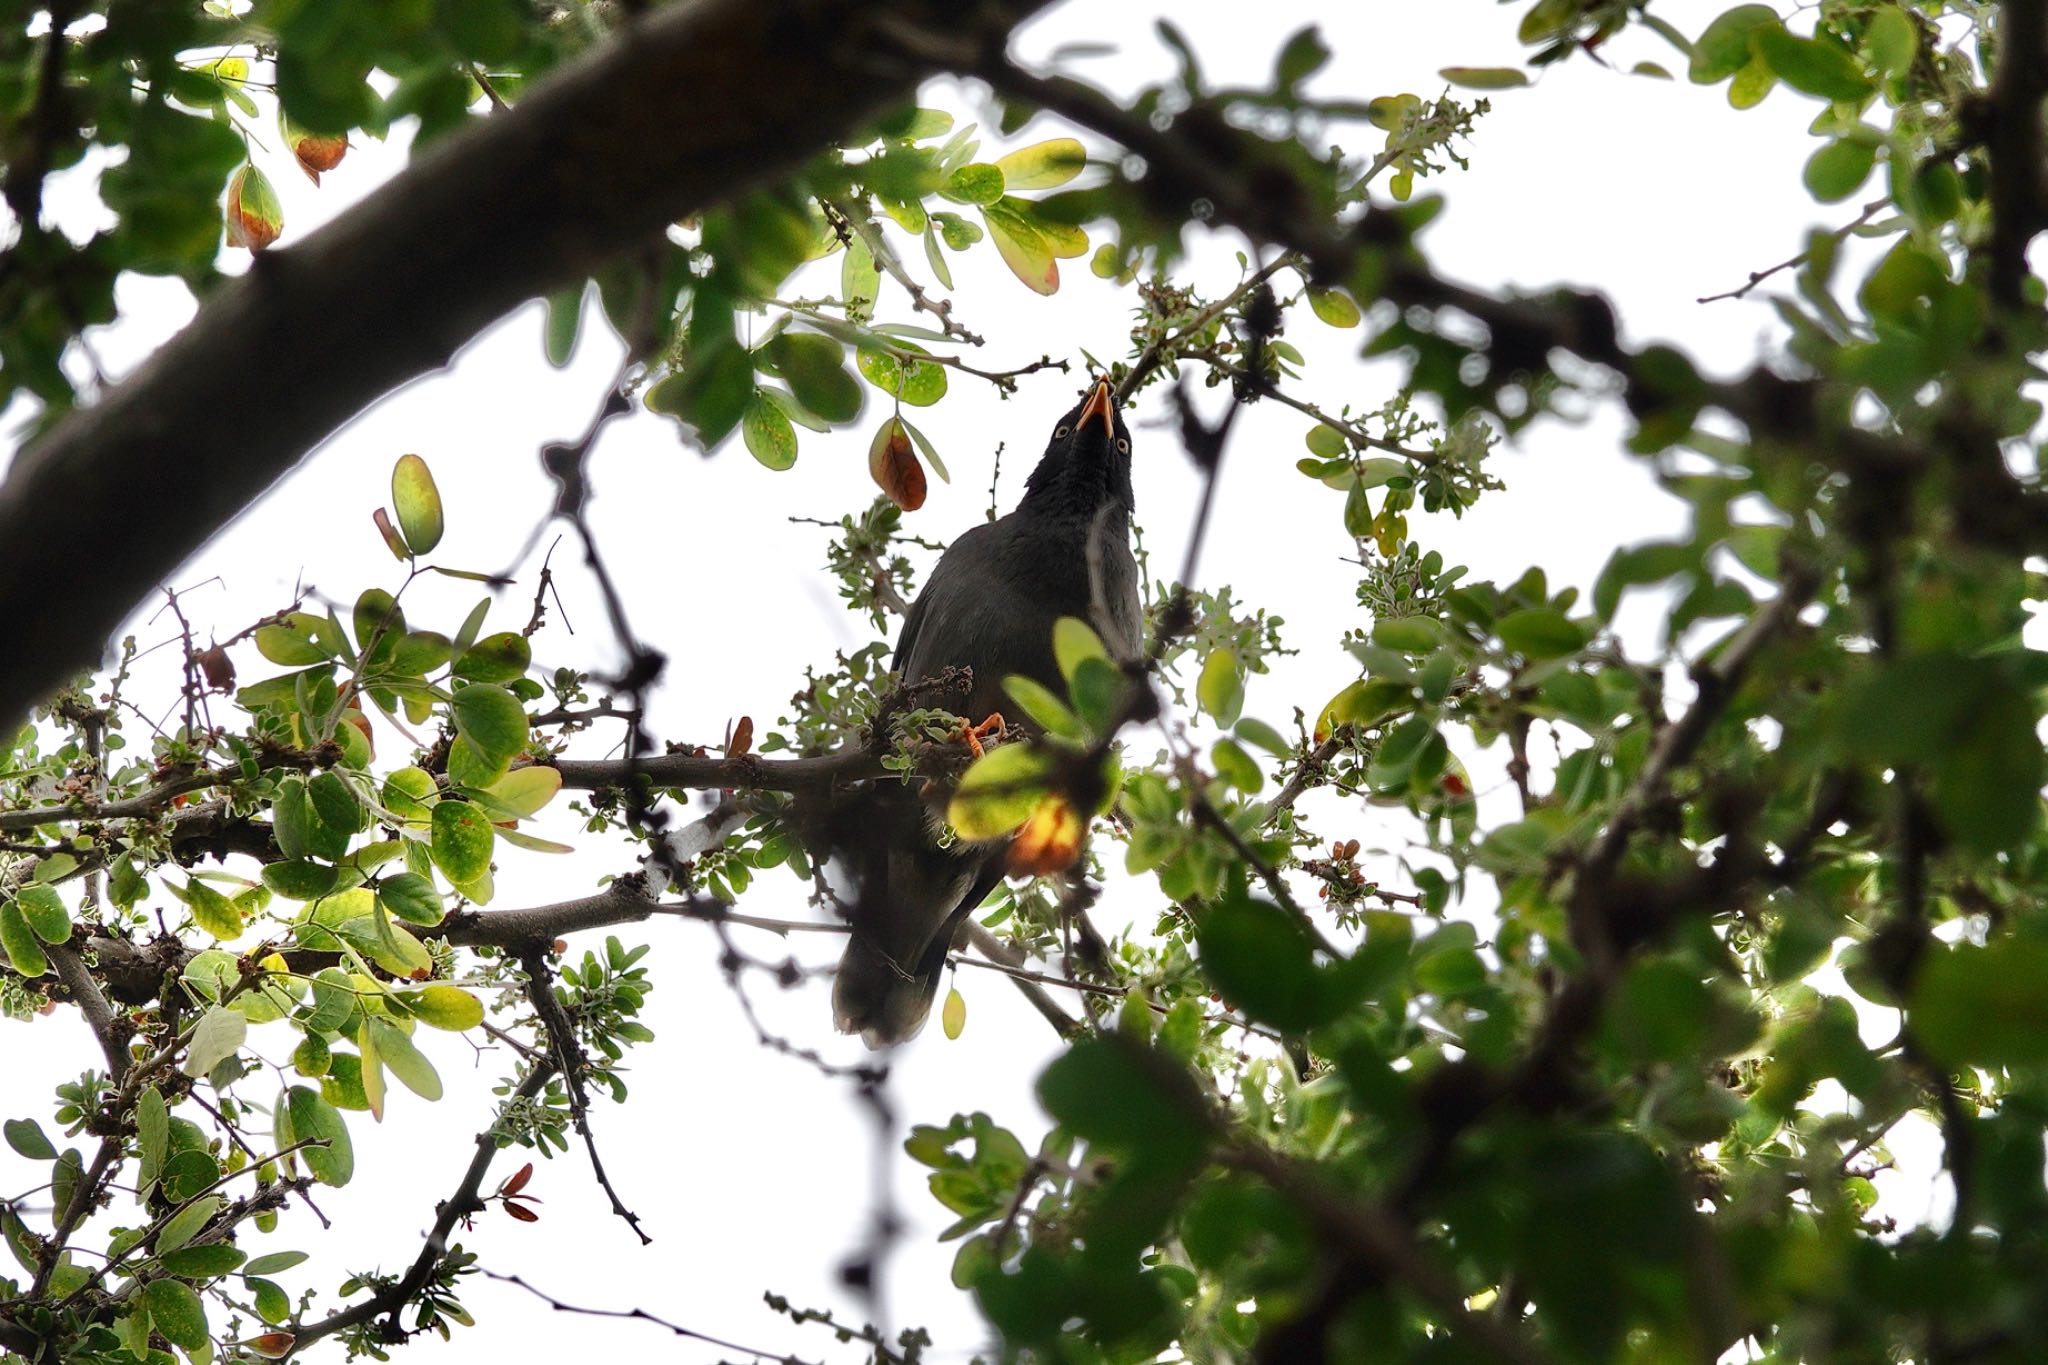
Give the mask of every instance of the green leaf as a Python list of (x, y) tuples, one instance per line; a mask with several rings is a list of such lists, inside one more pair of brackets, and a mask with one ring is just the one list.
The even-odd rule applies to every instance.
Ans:
[(1452, 85), (1475, 90), (1500, 90), (1526, 86), (1530, 83), (1524, 72), (1516, 67), (1472, 67), (1454, 66), (1440, 69), (1439, 76)]
[(160, 1278), (148, 1282), (141, 1291), (141, 1303), (147, 1308), (155, 1330), (172, 1344), (188, 1352), (204, 1352), (210, 1349), (211, 1338), (204, 1306), (198, 1294), (185, 1282), (171, 1278)]
[(48, 885), (33, 884), (22, 887), (15, 898), (29, 926), (39, 939), (48, 944), (60, 944), (67, 941), (71, 932), (71, 921), (68, 911), (56, 890)]
[(1872, 93), (1871, 85), (1854, 56), (1825, 39), (1801, 38), (1779, 25), (1758, 27), (1749, 37), (1755, 51), (1777, 78), (1798, 91), (1833, 101), (1861, 101)]
[(566, 368), (573, 356), (580, 329), (582, 306), (588, 286), (587, 282), (581, 282), (550, 294), (546, 301), (546, 316), (544, 330), (544, 353), (550, 365), (557, 369)]
[[(1362, 314), (1358, 306), (1348, 295), (1337, 289), (1310, 288), (1307, 292), (1307, 299), (1314, 314), (1329, 326), (1346, 329), (1358, 326), (1362, 320)], [(1343, 443), (1340, 436), (1337, 443), (1341, 454)]]
[(1066, 616), (1056, 619), (1053, 634), (1053, 646), (1056, 661), (1063, 677), (1071, 684), (1076, 669), (1084, 658), (1096, 658), (1112, 663), (1106, 646), (1088, 623), (1077, 617)]
[(863, 406), (863, 391), (858, 380), (846, 369), (842, 344), (819, 333), (783, 330), (760, 349), (786, 382), (798, 402), (828, 422), (843, 423), (855, 419)]
[(1777, 12), (1770, 5), (1751, 3), (1739, 5), (1725, 12), (1710, 23), (1694, 45), (1689, 70), (1690, 80), (1700, 84), (1713, 84), (1734, 75), (1751, 62), (1750, 34), (1761, 26), (1781, 24)]
[(1204, 971), (1229, 1002), (1250, 1016), (1290, 1033), (1303, 1033), (1331, 1022), (1360, 999), (1370, 980), (1355, 959), (1320, 966), (1314, 959), (1314, 945), (1297, 919), (1282, 907), (1252, 898), (1239, 889), (1215, 902), (1197, 921), (1197, 942)]
[(431, 823), (433, 860), (451, 880), (458, 883), (471, 882), (488, 872), (495, 832), (490, 821), (472, 803), (444, 799), (434, 807)]
[(523, 676), (531, 665), (531, 645), (527, 638), (515, 632), (505, 631), (486, 636), (463, 650), (453, 666), (455, 674), (472, 682), (500, 684), (512, 682)]
[(1375, 622), (1372, 632), (1372, 642), (1385, 648), (1413, 654), (1425, 654), (1433, 651), (1444, 642), (1444, 630), (1435, 618), (1423, 616), (1409, 616), (1384, 619)]
[(691, 427), (699, 443), (708, 450), (717, 447), (741, 422), (754, 388), (754, 363), (748, 353), (729, 338), (720, 344), (693, 351), (684, 367), (664, 377), (649, 388), (644, 401), (650, 410), (673, 415)]
[(159, 1250), (168, 1251), (184, 1246), (223, 1208), (225, 1201), (217, 1195), (208, 1195), (194, 1199), (171, 1216), (159, 1234), (156, 1245)]
[(166, 1272), (188, 1279), (209, 1279), (232, 1273), (243, 1265), (246, 1254), (230, 1244), (217, 1242), (194, 1247), (185, 1247), (161, 1256), (160, 1261)]
[(1917, 27), (1905, 11), (1896, 5), (1885, 5), (1871, 13), (1863, 38), (1863, 52), (1882, 79), (1896, 79), (1908, 73), (1918, 53), (1919, 37)]
[(33, 1161), (55, 1161), (58, 1155), (57, 1151), (35, 1121), (31, 1119), (9, 1119), (0, 1125), (0, 1132), (4, 1132), (6, 1142), (20, 1156)]
[(1235, 732), (1238, 737), (1280, 758), (1291, 757), (1295, 747), (1274, 727), (1255, 718), (1243, 717), (1236, 723)]
[(276, 894), (287, 899), (302, 901), (316, 900), (334, 890), (339, 880), (339, 870), (332, 865), (303, 859), (296, 859), (266, 865), (261, 872), (262, 883)]
[[(1004, 173), (996, 166), (983, 163), (965, 165), (952, 173), (940, 193), (957, 202), (985, 205), (994, 203), (1003, 197), (1007, 183)], [(948, 244), (960, 251), (973, 240), (956, 242), (953, 233), (944, 226), (942, 214), (942, 230), (946, 233)]]
[(1078, 742), (1086, 742), (1087, 730), (1062, 700), (1050, 690), (1031, 678), (1017, 674), (1010, 674), (1004, 680), (1005, 691), (1024, 711), (1029, 718), (1048, 734)]
[(1212, 750), (1212, 760), (1218, 776), (1248, 794), (1255, 793), (1263, 787), (1265, 778), (1256, 761), (1233, 739), (1223, 738), (1216, 742)]
[(222, 1062), (237, 1052), (245, 1042), (248, 1020), (241, 1012), (216, 1004), (208, 1009), (196, 1026), (181, 1069), (188, 1075), (199, 1078), (207, 1076)]
[(140, 1151), (140, 1182), (145, 1185), (157, 1180), (168, 1154), (169, 1128), (168, 1107), (158, 1087), (153, 1084), (144, 1088), (137, 1099), (134, 1112)]
[(1525, 608), (1501, 618), (1494, 628), (1507, 648), (1533, 659), (1550, 659), (1564, 656), (1582, 649), (1588, 641), (1584, 630), (1554, 608)]
[(962, 838), (973, 840), (993, 839), (1008, 833), (1028, 819), (1047, 791), (1054, 764), (1050, 756), (1025, 744), (1007, 744), (988, 751), (965, 772), (947, 807), (947, 820)]
[(254, 640), (258, 650), (267, 660), (284, 666), (295, 667), (322, 663), (332, 657), (332, 651), (315, 635), (325, 627), (325, 620), (305, 612), (295, 612), (278, 622), (260, 627), (255, 633)]
[[(947, 391), (947, 380), (943, 366), (924, 360), (901, 361), (892, 354), (871, 350), (863, 350), (857, 353), (856, 363), (862, 375), (879, 389), (914, 406), (929, 406), (939, 401)], [(898, 344), (905, 350), (922, 352), (920, 348), (904, 342)]]
[(1067, 183), (1077, 176), (1086, 164), (1086, 150), (1078, 140), (1071, 138), (1056, 138), (1019, 149), (998, 159), (994, 167), (1001, 172), (1004, 188), (1008, 191), (1050, 189)]
[(265, 1276), (278, 1274), (305, 1262), (309, 1257), (307, 1253), (299, 1251), (271, 1252), (251, 1259), (243, 1268), (244, 1274)]
[(528, 740), (527, 716), (519, 700), (502, 687), (492, 684), (476, 683), (461, 687), (452, 695), (451, 710), (458, 734), (469, 741), (490, 764), (501, 767), (522, 752)]
[(438, 892), (430, 879), (416, 873), (408, 872), (382, 879), (376, 890), (378, 902), (399, 919), (425, 926), (438, 925), (444, 916), (444, 909)]
[(1843, 138), (1831, 142), (1819, 149), (1806, 163), (1803, 180), (1810, 193), (1821, 202), (1837, 202), (1853, 195), (1867, 180), (1875, 164), (1876, 151), (1874, 147), (1858, 140)]
[(442, 501), (428, 465), (418, 454), (406, 454), (398, 460), (393, 470), (391, 492), (400, 529), (408, 546), (416, 556), (429, 553), (441, 542), (445, 527)]
[(1946, 1066), (2032, 1066), (2048, 1060), (2048, 941), (2006, 937), (1980, 947), (1966, 944), (1928, 953), (1910, 991), (1907, 1024), (1915, 1041)]
[(1204, 662), (1197, 686), (1197, 696), (1201, 706), (1219, 726), (1228, 727), (1234, 724), (1241, 713), (1245, 692), (1239, 664), (1235, 651), (1226, 647), (1213, 650)]
[(766, 394), (757, 391), (743, 415), (741, 427), (744, 444), (757, 461), (771, 470), (782, 471), (792, 467), (797, 458), (798, 442), (792, 422), (781, 406)]
[(353, 1173), (353, 1152), (346, 1125), (340, 1114), (317, 1092), (304, 1086), (293, 1086), (286, 1093), (283, 1110), (288, 1120), (290, 1142), (324, 1140), (326, 1147), (308, 1147), (299, 1153), (310, 1173), (321, 1183), (338, 1187), (347, 1184)]
[(366, 1021), (366, 1026), (375, 1040), (376, 1051), (383, 1064), (410, 1090), (429, 1102), (439, 1101), (443, 1094), (443, 1087), (435, 1069), (404, 1032), (385, 1020), (373, 1016)]
[(1181, 1166), (1199, 1158), (1208, 1140), (1194, 1116), (1198, 1111), (1192, 1087), (1178, 1067), (1166, 1057), (1120, 1037), (1084, 1037), (1050, 1065), (1039, 1079), (1037, 1091), (1048, 1112), (1068, 1131), (1097, 1145), (1134, 1154), (1160, 1165)]

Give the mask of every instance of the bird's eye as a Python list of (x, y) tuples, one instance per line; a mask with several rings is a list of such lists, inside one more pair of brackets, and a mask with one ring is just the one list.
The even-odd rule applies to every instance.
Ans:
[(1054, 436), (1055, 439), (1063, 439), (1068, 435), (1069, 429), (1067, 425), (1062, 424), (1055, 429)]
[(1116, 447), (1119, 453), (1128, 453), (1130, 448), (1128, 440), (1123, 438), (1119, 438), (1116, 442)]

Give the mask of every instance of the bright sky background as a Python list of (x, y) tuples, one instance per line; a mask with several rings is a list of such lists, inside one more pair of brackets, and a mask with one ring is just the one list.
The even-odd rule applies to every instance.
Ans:
[[(852, 1359), (817, 1328), (798, 1329), (761, 1306), (762, 1291), (854, 1311), (832, 1273), (864, 1237), (876, 1151), (873, 1126), (840, 1085), (757, 1047), (715, 967), (715, 941), (701, 926), (669, 922), (619, 931), (654, 946), (653, 1043), (632, 1053), (632, 1103), (592, 1112), (609, 1170), (656, 1240), (646, 1249), (606, 1209), (579, 1149), (536, 1173), (545, 1219), (533, 1227), (488, 1214), (464, 1241), (485, 1264), (583, 1306), (647, 1309), (714, 1335), (808, 1358)], [(1782, 89), (1747, 114), (1683, 80), (1683, 59), (1646, 31), (1610, 44), (1611, 70), (1579, 59), (1495, 100), (1466, 148), (1472, 168), (1425, 184), (1450, 200), (1425, 239), (1439, 270), (1482, 287), (1597, 284), (1616, 301), (1628, 340), (1673, 339), (1721, 374), (1744, 369), (1780, 331), (1761, 301), (1695, 303), (1800, 250), (1805, 229), (1853, 215), (1816, 209), (1798, 184), (1816, 104)], [(809, 665), (867, 637), (821, 572), (826, 533), (786, 517), (836, 518), (873, 497), (863, 454), (884, 405), (871, 399), (860, 430), (804, 438), (794, 471), (766, 472), (737, 443), (708, 462), (681, 443), (666, 419), (643, 414), (613, 426), (595, 455), (593, 517), (638, 629), (672, 659), (652, 724), (660, 739), (716, 743), (731, 717), (771, 725)], [(581, 431), (617, 366), (618, 350), (593, 312), (572, 365), (556, 372), (541, 359), (536, 306), (479, 337), (450, 369), (385, 398), (326, 444), (175, 576), (195, 621), (224, 637), (283, 604), (298, 580), (345, 595), (398, 576), (369, 521), (400, 453), (428, 458), (450, 510), (439, 563), (497, 571), (552, 502), (536, 451)], [(1353, 674), (1336, 638), (1360, 621), (1335, 495), (1293, 472), (1307, 420), (1270, 403), (1247, 413), (1229, 456), (1201, 579), (1286, 617), (1286, 643), (1304, 652), (1252, 681), (1246, 711), (1288, 729), (1293, 707), (1313, 712)], [(1678, 532), (1682, 513), (1619, 448), (1618, 415), (1605, 409), (1579, 425), (1546, 419), (1494, 458), (1507, 485), (1462, 521), (1416, 517), (1415, 538), (1481, 577), (1513, 578), (1532, 563), (1584, 589), (1616, 546)], [(1482, 0), (1184, 3), (1170, 7), (1216, 83), (1265, 81), (1277, 46), (1301, 23), (1320, 22), (1337, 56), (1311, 88), (1352, 98), (1442, 89), (1441, 66), (1515, 64), (1520, 11)], [(291, 1293), (357, 1268), (401, 1269), (463, 1165), (506, 1061), (444, 1034), (428, 1040), (449, 1094), (433, 1108), (396, 1088), (381, 1128), (355, 1114), (356, 1182), (318, 1196), (336, 1226), (324, 1235), (295, 1207), (274, 1246), (315, 1251), (315, 1264), (283, 1277)], [(980, 1108), (1034, 1142), (1044, 1123), (1030, 1086), (1056, 1040), (999, 976), (961, 971), (969, 1024), (956, 1043), (932, 1029), (896, 1056), (892, 1098), (903, 1120), (932, 1122)], [(1030, 376), (1014, 400), (957, 374), (946, 402), (917, 416), (952, 469), (908, 528), (944, 540), (983, 517), (995, 441), (1007, 441), (1000, 495), (1006, 511), (1079, 377)], [(1037, 355), (1122, 354), (1131, 298), (1070, 261), (1056, 298), (1030, 295), (984, 246), (955, 262), (959, 315), (989, 342), (974, 362), (1003, 369)], [(722, 1354), (646, 1325), (554, 1316), (513, 1288), (474, 1281), (465, 1296), (481, 1325), (403, 1357), (445, 1365), (591, 1348), (695, 1363)], [(892, 1147), (896, 1199), (910, 1226), (886, 1275), (892, 1321), (930, 1326), (936, 1361), (964, 1361), (984, 1339), (973, 1305), (946, 1281), (953, 1249), (930, 1241), (949, 1218)], [(1064, 5), (1017, 38), (1027, 58), (1079, 40), (1117, 45), (1076, 72), (1125, 91), (1169, 69), (1150, 28), (1153, 5)], [(1147, 399), (1132, 415), (1139, 516), (1158, 567), (1178, 565), (1197, 484)], [(95, 1060), (75, 1014), (0, 1032), (0, 1090), (13, 1114)], [(272, 158), (290, 245), (396, 172), (395, 148), (359, 145), (317, 191)], [(1311, 358), (1303, 395), (1327, 406), (1378, 407), (1392, 378), (1353, 359), (1360, 334), (1327, 329), (1303, 313), (1287, 336)], [(497, 907), (535, 905), (582, 894), (627, 860), (586, 840), (575, 858), (502, 851)], [(131, 278), (121, 285), (122, 322), (93, 339), (110, 371), (123, 374), (192, 315), (181, 286)], [(601, 613), (567, 541), (555, 559), (573, 637), (558, 614), (535, 644), (543, 661), (601, 668), (613, 659)], [(764, 981), (753, 992), (771, 1028), (848, 1061), (861, 1046), (832, 1034), (824, 982), (782, 995)], [(413, 623), (450, 631), (476, 597), (475, 585), (425, 581), (406, 599)], [(757, 914), (806, 917), (805, 887), (778, 871), (746, 903)], [(1402, 832), (1384, 811), (1357, 807), (1327, 827), (1397, 851)], [(1211, 294), (1235, 279), (1234, 239), (1201, 241), (1192, 276)], [(1936, 1213), (1925, 1176), (1886, 1182), (1887, 1212), (1912, 1222)], [(53, 211), (74, 230), (99, 212), (85, 177), (53, 183)], [(1717, 0), (1661, 0), (1656, 12), (1693, 34), (1724, 6)], [(523, 625), (532, 593), (533, 562), (493, 614), (494, 629)], [(979, 118), (972, 91), (941, 82), (925, 100)], [(130, 626), (149, 645), (169, 634), (150, 603)], [(1483, 801), (1501, 802), (1498, 764), (1474, 764)], [(1155, 907), (1141, 891), (1111, 901), (1107, 922)], [(0, 1150), (0, 1189), (26, 1186), (24, 1162)], [(1675, 83), (1621, 74), (1643, 58), (1681, 72)], [(271, 670), (247, 647), (236, 655), (246, 681)], [(909, 320), (905, 299), (885, 284), (883, 316)], [(1652, 646), (1641, 607), (1627, 614), (1633, 644)], [(1353, 129), (1347, 148), (1377, 150), (1378, 130)], [(797, 945), (813, 961), (837, 956), (830, 939)], [(1018, 143), (1059, 131), (1040, 119)]]

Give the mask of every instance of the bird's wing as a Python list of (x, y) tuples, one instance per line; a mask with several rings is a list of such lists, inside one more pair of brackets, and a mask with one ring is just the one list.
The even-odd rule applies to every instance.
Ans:
[(994, 526), (986, 523), (973, 527), (954, 539), (911, 605), (897, 643), (892, 665), (908, 682), (950, 666), (951, 660), (927, 658), (920, 654), (919, 644), (936, 607), (940, 616), (946, 615), (944, 608), (965, 593), (977, 567), (986, 561)]

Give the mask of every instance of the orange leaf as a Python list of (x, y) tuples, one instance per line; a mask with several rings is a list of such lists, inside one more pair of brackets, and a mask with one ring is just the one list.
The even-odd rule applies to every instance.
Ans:
[(753, 723), (750, 716), (743, 715), (732, 729), (726, 743), (726, 752), (728, 757), (738, 757), (750, 752), (753, 736)]
[(926, 477), (922, 466), (914, 454), (910, 437), (900, 419), (890, 418), (878, 431), (871, 445), (869, 456), (870, 473), (877, 485), (904, 511), (915, 511), (923, 505), (927, 491)]
[(273, 1332), (264, 1334), (241, 1343), (249, 1351), (266, 1359), (282, 1359), (290, 1353), (295, 1343), (295, 1336), (288, 1332)]
[(1064, 797), (1055, 793), (1043, 798), (1015, 835), (1008, 851), (1008, 871), (1014, 875), (1047, 875), (1070, 867), (1079, 856), (1085, 824), (1080, 815)]

